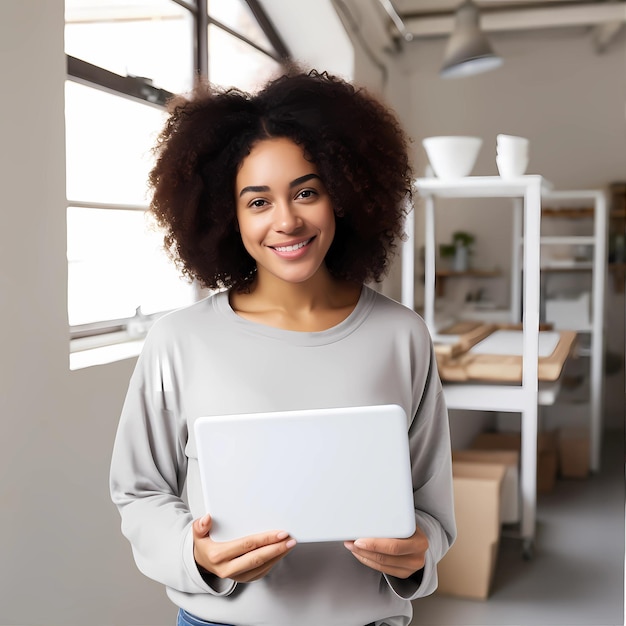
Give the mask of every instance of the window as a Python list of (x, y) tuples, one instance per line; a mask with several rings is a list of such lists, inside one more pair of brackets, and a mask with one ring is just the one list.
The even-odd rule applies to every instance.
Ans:
[[(138, 308), (146, 314), (190, 303), (194, 291), (176, 276), (174, 267), (166, 262), (158, 233), (150, 229), (145, 212), (146, 198), (145, 186), (151, 162), (149, 157), (156, 130), (163, 122), (163, 111), (68, 81), (66, 86), (67, 188), (68, 200), (67, 219), (68, 266), (68, 314), (70, 325), (74, 327), (132, 317)], [(160, 283), (159, 290), (153, 288)]]
[(66, 0), (65, 54), (121, 76), (146, 77), (156, 85), (173, 92), (185, 91), (192, 84), (194, 70), (194, 42), (195, 20), (192, 12), (169, 0)]
[[(253, 91), (277, 71), (279, 64), (261, 52), (249, 46), (245, 42), (211, 23), (208, 34), (209, 50), (209, 76), (214, 83), (224, 85), (235, 84), (244, 90)], [(223, 62), (224, 58), (230, 59), (229, 65)]]
[(68, 61), (68, 80), (66, 84), (66, 127), (68, 306), (72, 368), (116, 359), (136, 353), (150, 323), (164, 312), (193, 302), (199, 291), (182, 279), (162, 249), (162, 236), (149, 224), (147, 178), (152, 165), (152, 147), (165, 119), (165, 102), (174, 93), (190, 90), (197, 75), (218, 84), (250, 90), (277, 72), (288, 53), (255, 0), (66, 0), (65, 48)]

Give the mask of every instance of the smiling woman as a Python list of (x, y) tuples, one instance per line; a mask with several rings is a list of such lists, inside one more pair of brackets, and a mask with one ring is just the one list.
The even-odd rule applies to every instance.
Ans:
[[(237, 221), (243, 244), (247, 252), (256, 261), (256, 279), (252, 291), (231, 294), (231, 306), (242, 317), (273, 326), (302, 331), (320, 331), (335, 325), (345, 319), (355, 306), (361, 289), (349, 283), (333, 279), (324, 261), (335, 235), (335, 215), (327, 192), (314, 164), (307, 160), (302, 148), (288, 138), (260, 140), (243, 161), (236, 178), (237, 206)], [(291, 285), (298, 285), (301, 294), (305, 289), (316, 295), (315, 299), (295, 308), (286, 304)]]
[[(285, 75), (271, 82), (254, 97), (236, 89), (220, 90), (205, 84), (197, 87), (190, 98), (180, 96), (172, 101), (170, 118), (159, 139), (156, 165), (151, 174), (153, 190), (152, 211), (165, 231), (165, 241), (171, 255), (185, 274), (211, 288), (233, 287), (237, 291), (244, 291), (255, 281), (257, 270), (256, 262), (245, 250), (237, 226), (235, 180), (244, 159), (260, 140), (286, 138), (298, 145), (302, 151), (298, 157), (308, 162), (309, 170), (300, 174), (315, 173), (320, 177), (334, 211), (336, 231), (325, 260), (331, 276), (358, 283), (382, 279), (395, 251), (396, 242), (403, 232), (404, 216), (411, 193), (411, 174), (404, 133), (391, 111), (364, 91), (335, 78), (317, 74), (308, 76), (295, 70), (293, 75)], [(245, 186), (267, 186), (267, 181), (253, 180)]]
[[(169, 253), (187, 275), (221, 291), (204, 300), (160, 319), (151, 329), (128, 391), (116, 439), (111, 470), (111, 491), (140, 570), (167, 586), (169, 596), (180, 608), (179, 625), (236, 624), (313, 625), (380, 624), (407, 626), (411, 618), (411, 600), (433, 592), (437, 585), (436, 565), (455, 538), (448, 420), (430, 337), (423, 321), (411, 310), (375, 292), (363, 283), (383, 278), (402, 230), (412, 179), (405, 136), (392, 112), (364, 91), (333, 76), (293, 69), (252, 95), (234, 89), (220, 90), (205, 85), (171, 103), (171, 114), (157, 146), (157, 161), (150, 178), (154, 193), (150, 208), (163, 228)], [(297, 545), (288, 528), (267, 529), (259, 520), (249, 520), (259, 532), (223, 543), (212, 539), (213, 512), (203, 500), (194, 425), (201, 416), (381, 405), (394, 403), (404, 409), (411, 458), (412, 486), (407, 496), (415, 502), (415, 532), (409, 537), (350, 537), (344, 542)], [(360, 440), (356, 431), (354, 444), (371, 453), (372, 463), (384, 463), (373, 441)], [(323, 511), (329, 507), (323, 496), (314, 506)], [(280, 444), (290, 447), (288, 430)], [(315, 478), (317, 467), (304, 468)], [(228, 474), (214, 479), (229, 483)], [(278, 472), (268, 457), (269, 471)]]
[(330, 279), (324, 261), (334, 237), (335, 229), (334, 212), (328, 195), (314, 165), (307, 161), (302, 148), (288, 139), (281, 138), (262, 141), (255, 145), (243, 162), (236, 178), (236, 187), (239, 191), (237, 205), (237, 220), (243, 244), (250, 256), (256, 261), (257, 272), (256, 287), (273, 278), (283, 281), (300, 283), (322, 275)]

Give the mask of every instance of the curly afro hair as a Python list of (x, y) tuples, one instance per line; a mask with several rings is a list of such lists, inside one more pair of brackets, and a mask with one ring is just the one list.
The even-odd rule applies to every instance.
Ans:
[(235, 189), (236, 175), (243, 160), (257, 142), (269, 138), (288, 138), (301, 146), (308, 159), (316, 165), (334, 208), (336, 219), (336, 234), (325, 260), (329, 271), (335, 278), (355, 282), (380, 281), (387, 271), (395, 249), (395, 241), (403, 236), (404, 219), (411, 200), (412, 173), (408, 155), (408, 140), (393, 112), (365, 91), (327, 73), (307, 72), (291, 69), (253, 95), (234, 88), (220, 89), (205, 83), (198, 84), (189, 96), (175, 96), (170, 103), (168, 120), (155, 145), (156, 163), (150, 174), (149, 183), (152, 190), (151, 212), (163, 229), (166, 250), (184, 275), (211, 289), (231, 288), (247, 291), (256, 275), (256, 264), (244, 248), (237, 229)]

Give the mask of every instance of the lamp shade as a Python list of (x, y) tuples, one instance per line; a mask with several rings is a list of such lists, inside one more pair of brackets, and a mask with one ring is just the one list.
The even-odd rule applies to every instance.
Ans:
[(447, 45), (443, 63), (440, 73), (440, 77), (449, 78), (467, 76), (494, 69), (502, 64), (502, 59), (495, 54), (487, 38), (481, 30), (479, 24), (479, 13), (477, 8), (471, 0), (466, 0), (457, 10), (455, 18), (455, 26)]

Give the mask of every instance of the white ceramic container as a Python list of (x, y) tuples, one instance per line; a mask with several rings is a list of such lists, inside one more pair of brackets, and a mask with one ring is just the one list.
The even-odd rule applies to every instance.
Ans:
[(437, 177), (443, 179), (453, 179), (469, 176), (474, 166), (483, 141), (480, 137), (456, 136), (437, 136), (425, 138), (422, 143), (434, 172)]

